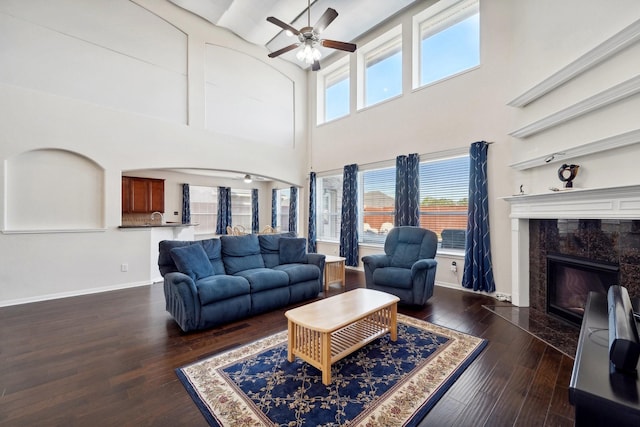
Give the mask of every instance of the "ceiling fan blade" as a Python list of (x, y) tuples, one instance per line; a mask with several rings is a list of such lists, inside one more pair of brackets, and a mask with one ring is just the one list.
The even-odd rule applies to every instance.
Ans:
[(287, 30), (291, 32), (295, 35), (299, 35), (299, 31), (293, 27), (286, 23), (274, 17), (267, 17), (266, 20), (280, 27), (285, 30)]
[(299, 43), (295, 43), (290, 45), (273, 52), (268, 54), (268, 57), (273, 58), (274, 58), (282, 54), (292, 50), (296, 48), (301, 44)]
[(328, 8), (313, 27), (316, 34), (320, 34), (338, 15), (338, 12), (334, 9)]
[(320, 44), (325, 47), (341, 50), (345, 51), (354, 52), (357, 48), (356, 44), (337, 41), (324, 39), (320, 41)]
[(317, 71), (321, 69), (320, 64), (318, 60), (315, 60), (312, 65), (312, 71)]

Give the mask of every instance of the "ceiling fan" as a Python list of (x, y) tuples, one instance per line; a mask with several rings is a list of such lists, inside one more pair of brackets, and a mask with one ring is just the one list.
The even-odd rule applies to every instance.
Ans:
[(276, 18), (271, 16), (266, 20), (297, 36), (299, 41), (269, 54), (269, 58), (274, 58), (282, 54), (302, 46), (304, 47), (297, 54), (298, 59), (311, 65), (312, 71), (318, 71), (320, 68), (320, 51), (315, 47), (318, 45), (329, 48), (352, 52), (356, 50), (357, 46), (352, 43), (323, 39), (319, 38), (323, 30), (338, 16), (338, 12), (334, 9), (328, 8), (312, 28), (310, 24), (310, 0), (308, 0), (308, 21), (307, 26), (298, 30), (286, 23)]

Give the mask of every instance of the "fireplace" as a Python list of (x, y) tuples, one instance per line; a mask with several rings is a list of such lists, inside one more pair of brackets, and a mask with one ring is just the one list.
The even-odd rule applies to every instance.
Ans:
[(546, 309), (549, 314), (554, 315), (577, 325), (581, 324), (588, 293), (592, 291), (606, 294), (609, 287), (614, 284), (619, 284), (619, 268), (617, 264), (609, 263), (561, 254), (548, 254), (546, 258), (547, 266), (547, 288)]
[(618, 187), (596, 188), (509, 196), (501, 198), (510, 204), (512, 264), (511, 288), (513, 304), (520, 307), (530, 307), (545, 311), (546, 301), (546, 254), (558, 253), (619, 264), (620, 285), (626, 286), (631, 297), (640, 297), (640, 185), (627, 185)]

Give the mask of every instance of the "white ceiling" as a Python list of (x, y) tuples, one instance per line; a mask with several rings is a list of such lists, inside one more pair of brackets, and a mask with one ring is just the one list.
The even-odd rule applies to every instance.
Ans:
[[(347, 42), (352, 42), (366, 32), (410, 5), (423, 0), (312, 0), (310, 10), (310, 20), (307, 13), (307, 0), (168, 0), (171, 2), (201, 17), (215, 25), (226, 28), (249, 42), (265, 46), (272, 52), (296, 42), (296, 38), (286, 36), (280, 27), (266, 21), (266, 17), (273, 16), (299, 29), (308, 25), (308, 21), (314, 25), (327, 8), (334, 8), (340, 14), (323, 33), (323, 38)], [(306, 68), (306, 64), (302, 63), (295, 58), (296, 49), (279, 57)], [(320, 47), (323, 57), (330, 55), (334, 50)]]

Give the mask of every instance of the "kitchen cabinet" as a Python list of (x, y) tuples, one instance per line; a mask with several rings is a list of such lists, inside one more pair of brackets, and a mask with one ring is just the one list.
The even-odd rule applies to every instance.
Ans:
[(151, 213), (156, 211), (164, 214), (164, 180), (160, 179), (131, 177), (122, 177), (122, 213)]

